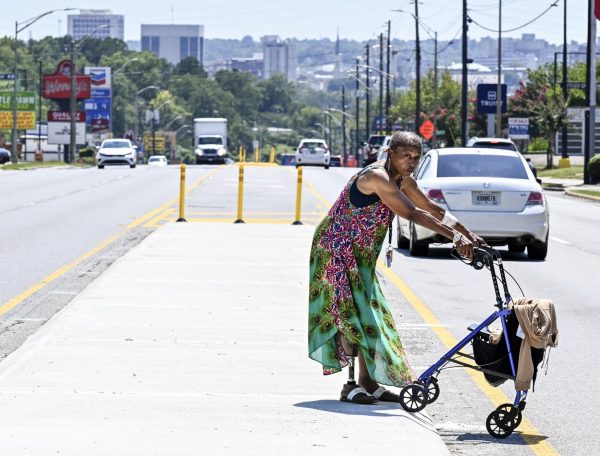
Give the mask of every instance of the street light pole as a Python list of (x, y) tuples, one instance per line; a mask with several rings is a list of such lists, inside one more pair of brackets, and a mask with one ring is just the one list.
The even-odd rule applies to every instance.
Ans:
[[(346, 163), (346, 145), (347, 147), (346, 138), (346, 115), (342, 115), (342, 151), (343, 163)], [(342, 105), (341, 109), (345, 114), (345, 85), (342, 85)]]
[(139, 108), (138, 97), (140, 95), (144, 92), (151, 89), (158, 90), (159, 90), (159, 87), (152, 85), (151, 86), (147, 86), (143, 88), (136, 92), (135, 96), (136, 122), (136, 141), (140, 136), (139, 137), (140, 129), (140, 124), (141, 124)]
[(38, 95), (38, 153), (42, 153), (41, 142), (41, 124), (42, 102), (43, 85), (42, 76), (42, 59), (37, 60), (39, 67), (39, 72)]
[(15, 21), (14, 59), (13, 74), (14, 79), (12, 103), (13, 101), (13, 123), (12, 134), (11, 157), (11, 161), (14, 165), (18, 162), (17, 155), (17, 130), (18, 124), (17, 115), (17, 104), (18, 62), (18, 33), (22, 31), (44, 17), (57, 11), (69, 11), (76, 8), (65, 8), (63, 9), (54, 9), (33, 17), (21, 22)]
[(369, 58), (370, 56), (370, 44), (371, 43), (367, 42), (366, 47), (366, 64), (365, 68), (366, 84), (366, 108), (365, 127), (365, 131), (366, 137), (367, 142), (370, 135), (370, 128), (369, 121), (370, 117), (369, 94), (369, 89), (370, 83), (369, 79), (370, 75), (369, 76), (370, 62)]
[(415, 0), (415, 16), (416, 38), (416, 87), (415, 85), (416, 93), (415, 120), (415, 133), (419, 134), (421, 103), (420, 77), (421, 55), (420, 48), (419, 31), (419, 27), (418, 0)]
[(461, 140), (463, 148), (467, 143), (468, 128), (467, 111), (467, 95), (468, 87), (467, 85), (468, 73), (467, 65), (468, 37), (467, 33), (468, 29), (467, 0), (463, 0), (462, 23), (462, 78), (461, 101)]
[(380, 69), (379, 88), (379, 115), (378, 130), (379, 134), (383, 134), (383, 100), (384, 96), (383, 85), (383, 66), (384, 62), (383, 43), (383, 33), (380, 33), (380, 60), (379, 65)]
[[(563, 98), (566, 102), (568, 98), (567, 87), (567, 0), (563, 0), (564, 13), (563, 26), (563, 51), (562, 74), (562, 86)], [(563, 124), (561, 131), (561, 157), (567, 164), (569, 156), (567, 149), (567, 138), (568, 132), (566, 123)], [(555, 72), (556, 70), (556, 62), (555, 64)]]
[(433, 122), (434, 126), (433, 147), (437, 146), (437, 126), (438, 104), (438, 54), (437, 47), (438, 43), (437, 38), (437, 30), (434, 33), (434, 91), (434, 109)]
[[(389, 112), (391, 104), (390, 89), (390, 80), (389, 76), (386, 80), (386, 107), (385, 111), (386, 123), (386, 134), (391, 134), (391, 128), (389, 116)], [(392, 21), (388, 20), (387, 45), (387, 55), (386, 64), (387, 62), (386, 72), (390, 75), (390, 63), (391, 41), (391, 22)]]
[(360, 81), (359, 76), (359, 59), (357, 56), (356, 61), (356, 99), (355, 104), (356, 104), (355, 108), (356, 112), (355, 123), (355, 133), (356, 151), (355, 149), (357, 163), (360, 164), (359, 161), (359, 113), (359, 85)]

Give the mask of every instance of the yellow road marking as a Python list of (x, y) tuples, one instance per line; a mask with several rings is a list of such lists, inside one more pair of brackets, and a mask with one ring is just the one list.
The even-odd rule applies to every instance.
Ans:
[[(426, 323), (431, 325), (433, 331), (447, 349), (454, 347), (458, 342), (451, 333), (425, 304), (410, 288), (403, 280), (379, 259), (377, 265), (387, 278), (393, 283)], [(539, 456), (553, 456), (559, 454), (551, 444), (541, 439), (542, 433), (529, 421), (524, 417), (519, 427), (520, 435), (534, 453)], [(514, 403), (500, 389), (491, 387), (484, 379), (480, 373), (467, 368), (465, 369), (473, 382), (479, 387), (495, 406), (505, 403)], [(311, 193), (321, 201), (327, 208), (331, 205), (314, 187), (310, 182), (305, 181)]]
[[(31, 286), (18, 295), (10, 299), (0, 306), (0, 316), (9, 311), (41, 289), (50, 283), (74, 268), (82, 262), (99, 252), (120, 238), (132, 229), (141, 225), (154, 216), (172, 205), (177, 203), (180, 198), (177, 197), (133, 221), (129, 224), (120, 232), (102, 242), (78, 258), (54, 271), (39, 282)], [(207, 179), (224, 168), (219, 167), (213, 171), (202, 176), (193, 183), (187, 193)]]

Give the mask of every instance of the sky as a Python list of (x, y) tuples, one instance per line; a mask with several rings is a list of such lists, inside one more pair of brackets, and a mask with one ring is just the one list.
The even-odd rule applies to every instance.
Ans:
[[(284, 38), (334, 38), (339, 30), (340, 38), (360, 40), (376, 39), (380, 33), (387, 31), (387, 21), (392, 20), (391, 31), (392, 38), (411, 40), (415, 37), (414, 19), (410, 14), (394, 11), (399, 9), (414, 12), (413, 0), (175, 0), (160, 2), (145, 0), (60, 0), (21, 0), (16, 2), (5, 0), (6, 4), (0, 17), (0, 36), (14, 36), (15, 21), (21, 22), (55, 8), (110, 9), (112, 13), (125, 15), (125, 40), (140, 40), (140, 24), (204, 24), (204, 38), (241, 38), (249, 34), (256, 40), (265, 35), (278, 35)], [(586, 38), (587, 0), (557, 0), (559, 4), (535, 22), (517, 31), (502, 33), (508, 37), (520, 37), (522, 33), (530, 33), (558, 45), (563, 39), (563, 1), (567, 1), (568, 39), (584, 43)], [(422, 23), (438, 33), (438, 40), (442, 41), (459, 38), (462, 18), (462, 0), (420, 0), (419, 13)], [(502, 0), (502, 29), (507, 30), (519, 27), (537, 16), (556, 0)], [(45, 36), (59, 36), (67, 33), (67, 14), (78, 14), (78, 11), (65, 12), (58, 11), (41, 19), (19, 34), (20, 39), (39, 39)], [(498, 0), (468, 0), (469, 14), (476, 23), (493, 30), (498, 30)], [(471, 23), (468, 36), (473, 39), (498, 35)], [(421, 37), (426, 39), (427, 33), (422, 29)]]

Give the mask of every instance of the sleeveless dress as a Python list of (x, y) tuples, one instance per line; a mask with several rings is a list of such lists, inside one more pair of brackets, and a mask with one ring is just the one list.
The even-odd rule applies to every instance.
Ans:
[[(338, 372), (349, 363), (337, 336), (340, 332), (351, 344), (358, 345), (363, 355), (371, 378), (381, 384), (401, 387), (414, 380), (414, 375), (406, 360), (406, 356), (391, 314), (375, 274), (376, 262), (385, 239), (389, 223), (395, 214), (376, 196), (363, 195), (354, 184), (357, 178), (366, 170), (381, 166), (375, 163), (352, 177), (328, 213), (315, 230), (311, 248), (310, 265), (308, 340), (309, 357), (322, 364), (324, 375)], [(359, 192), (363, 199), (372, 200), (371, 204), (360, 207), (355, 206), (350, 199), (351, 190)]]

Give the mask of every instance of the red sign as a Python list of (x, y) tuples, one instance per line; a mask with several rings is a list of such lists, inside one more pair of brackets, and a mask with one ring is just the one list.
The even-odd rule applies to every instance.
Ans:
[[(71, 90), (71, 77), (60, 75), (43, 75), (43, 97), (50, 99), (69, 99)], [(90, 76), (78, 75), (76, 78), (76, 99), (88, 99), (92, 96), (90, 95), (91, 83)]]
[(91, 120), (91, 131), (94, 132), (98, 132), (105, 131), (109, 129), (109, 120), (104, 118), (96, 118)]
[(433, 123), (429, 120), (427, 120), (419, 127), (419, 131), (422, 136), (427, 140), (429, 140), (433, 135), (434, 131), (434, 127)]
[(600, 20), (600, 0), (595, 0), (594, 5), (594, 13), (597, 20)]
[[(70, 122), (71, 118), (69, 111), (47, 111), (47, 122)], [(76, 122), (85, 122), (86, 118), (86, 111), (76, 111)]]

